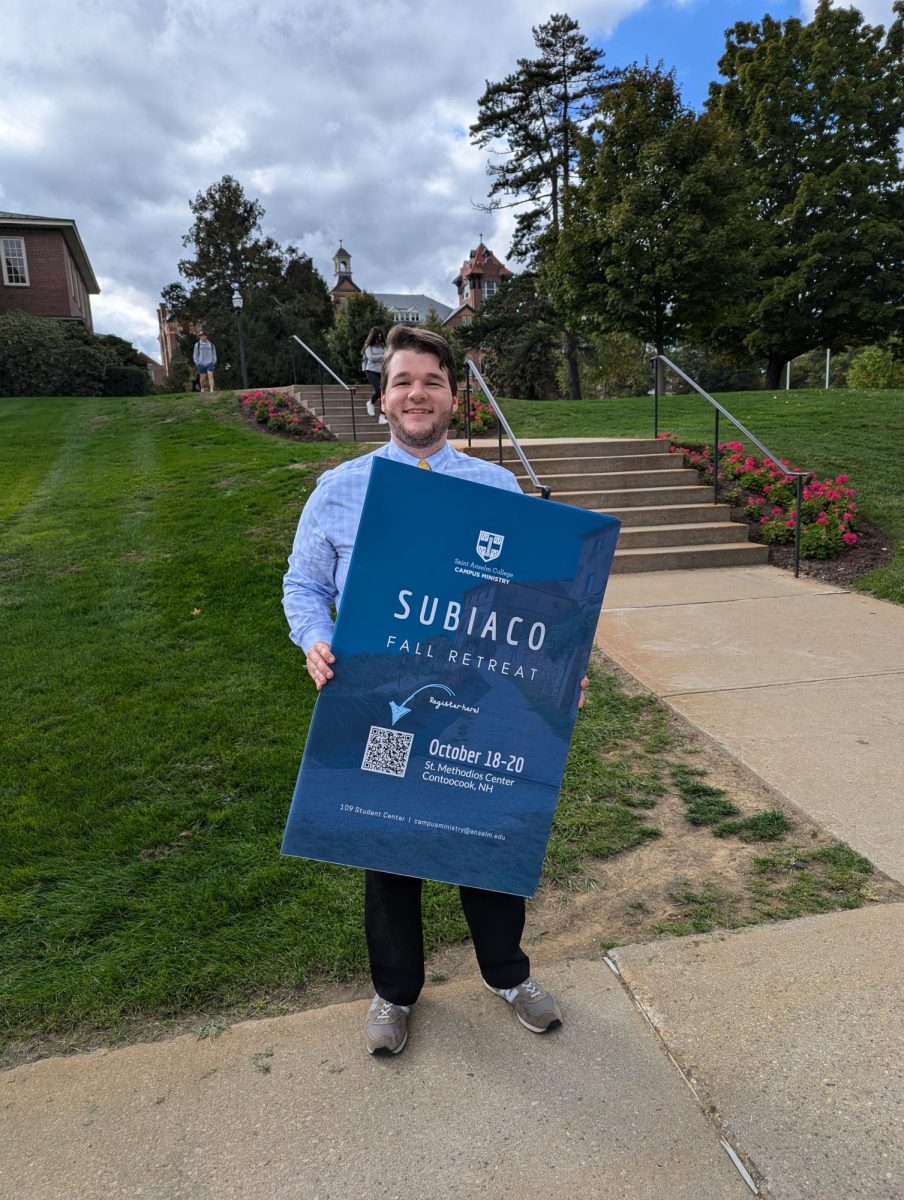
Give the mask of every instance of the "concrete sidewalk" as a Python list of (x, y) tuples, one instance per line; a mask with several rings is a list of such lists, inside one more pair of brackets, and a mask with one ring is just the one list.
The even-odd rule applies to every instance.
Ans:
[[(904, 972), (904, 904), (890, 904), (750, 929), (620, 948), (605, 962), (574, 961), (543, 968), (542, 978), (560, 995), (566, 1025), (547, 1037), (530, 1036), (478, 981), (429, 987), (413, 1012), (411, 1044), (398, 1059), (372, 1060), (362, 1051), (363, 1002), (235, 1025), (213, 1041), (189, 1037), (34, 1063), (0, 1074), (0, 1199), (5, 1200), (257, 1199), (491, 1197), (515, 1194), (582, 1200), (726, 1200), (753, 1194), (727, 1153), (731, 1148), (771, 1200), (904, 1200)], [(613, 577), (598, 640), (612, 658), (795, 805), (899, 880), (904, 879), (904, 609), (762, 567)]]
[(596, 642), (618, 664), (805, 813), (897, 881), (904, 881), (904, 607), (765, 567), (615, 576), (610, 581)]

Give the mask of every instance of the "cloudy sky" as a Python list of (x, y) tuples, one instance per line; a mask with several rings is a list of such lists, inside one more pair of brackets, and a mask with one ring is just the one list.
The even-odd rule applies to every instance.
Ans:
[[(255, 0), (4, 0), (0, 60), (0, 210), (75, 219), (102, 289), (92, 304), (97, 332), (116, 332), (158, 358), (155, 311), (161, 288), (177, 278), (182, 236), (192, 223), (187, 201), (229, 172), (265, 206), (264, 232), (309, 254), (329, 284), (339, 238), (350, 251), (355, 282), (375, 292), (424, 292), (445, 303), (455, 303), (451, 279), (479, 235), (502, 257), (508, 252), (511, 212), (482, 213), (474, 206), (487, 199), (486, 154), (471, 147), (466, 133), (487, 80), (499, 80), (534, 50), (530, 27), (567, 10), (613, 67), (650, 57), (676, 69), (686, 101), (701, 105), (723, 44), (723, 31), (737, 20), (812, 14), (814, 0), (572, 0), (549, 4), (533, 0)], [(859, 6), (869, 20), (888, 23), (892, 0), (865, 0)]]

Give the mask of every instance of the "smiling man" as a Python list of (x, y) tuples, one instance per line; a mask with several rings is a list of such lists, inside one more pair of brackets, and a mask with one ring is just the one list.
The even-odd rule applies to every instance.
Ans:
[[(412, 467), (433, 470), (516, 492), (521, 490), (513, 475), (502, 467), (461, 453), (447, 443), (448, 427), (458, 404), (454, 359), (446, 340), (431, 332), (396, 325), (390, 333), (382, 366), (381, 408), (389, 424), (391, 439), (386, 446), (322, 474), (302, 513), (284, 581), (284, 604), (292, 641), (306, 652), (306, 668), (319, 691), (334, 675), (335, 658), (330, 649), (332, 633), (331, 605), (340, 603), (373, 459), (383, 456)], [(421, 910), (421, 879), (368, 870), (365, 874), (365, 929), (375, 994), (365, 1025), (366, 1047), (371, 1054), (398, 1054), (407, 1042), (409, 1013), (424, 984), (424, 955)], [(530, 961), (519, 945), (525, 921), (524, 898), (462, 886), (459, 892), (485, 986), (505, 999), (525, 1028), (541, 1034), (562, 1024), (556, 999), (530, 977)]]

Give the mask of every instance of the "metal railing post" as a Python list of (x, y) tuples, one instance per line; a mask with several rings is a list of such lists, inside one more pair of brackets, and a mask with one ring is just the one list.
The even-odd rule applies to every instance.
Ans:
[(720, 459), (719, 446), (719, 409), (714, 409), (714, 434), (713, 465), (713, 503), (718, 504), (719, 464)]
[(321, 408), (322, 416), (325, 417), (325, 405), (324, 388), (323, 369), (321, 365), (319, 372), (319, 382), (320, 388)]
[[(499, 425), (499, 443), (500, 463), (502, 454), (502, 435), (504, 431), (531, 483), (544, 499), (549, 499), (551, 491), (549, 486), (541, 484), (536, 474), (496, 400), (475, 364), (470, 359), (466, 359), (467, 379), (467, 390), (470, 397), (470, 378), (472, 374), (477, 385), (486, 397)], [(470, 405), (470, 398), (468, 398), (468, 412)]]
[(297, 354), (294, 340), (290, 340), (292, 355), (293, 385), (297, 386), (298, 382), (297, 375)]
[(659, 430), (659, 406), (661, 367), (660, 359), (657, 355), (653, 360), (654, 378), (654, 438), (658, 438)]
[(471, 377), (470, 364), (466, 362), (465, 383), (465, 422), (467, 442), (469, 449), (472, 443), (471, 426)]
[(797, 474), (796, 501), (795, 537), (794, 548), (794, 574), (795, 578), (799, 578), (800, 552), (801, 530), (801, 514), (803, 483), (803, 475)]
[(357, 441), (356, 432), (355, 407), (356, 389), (355, 385), (351, 385), (349, 390), (351, 410), (352, 424), (353, 441)]

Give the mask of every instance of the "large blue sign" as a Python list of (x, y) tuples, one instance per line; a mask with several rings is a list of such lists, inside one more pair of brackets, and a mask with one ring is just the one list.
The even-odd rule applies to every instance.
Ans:
[(616, 518), (375, 458), (333, 640), (335, 676), (318, 696), (283, 842), (285, 854), (523, 895), (532, 895), (537, 886), (577, 710), (581, 678), (587, 663), (619, 531)]

